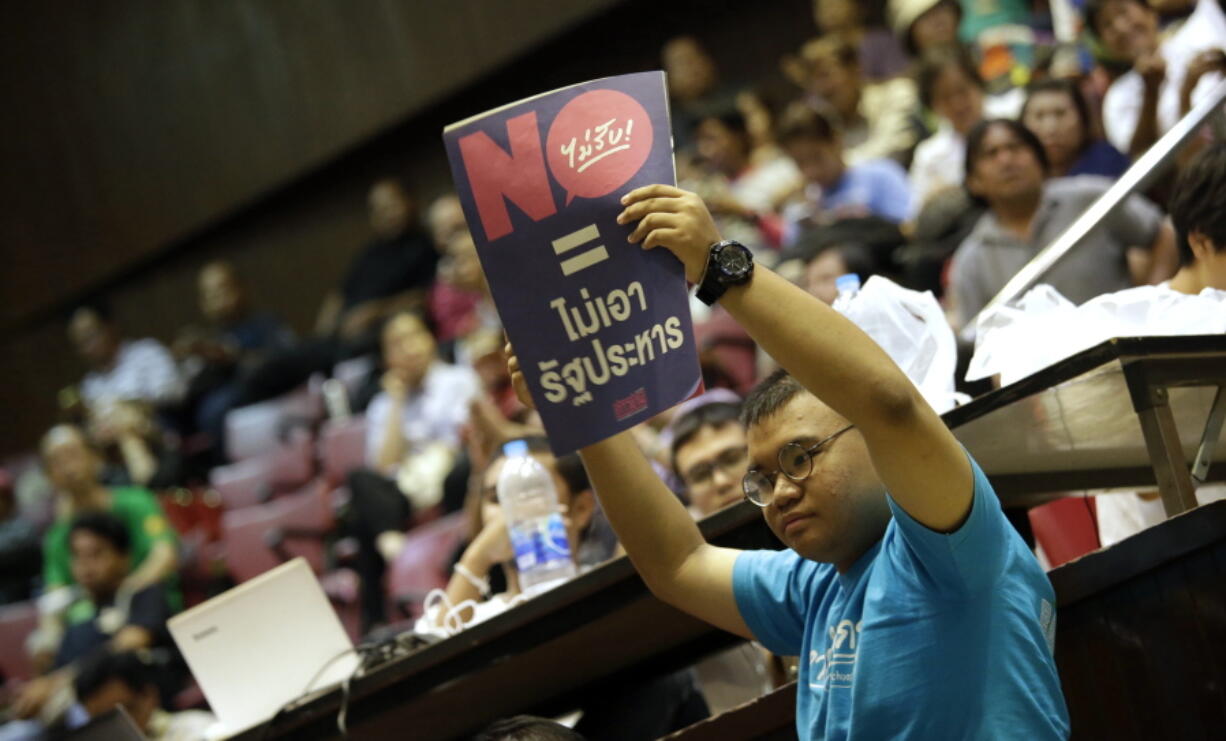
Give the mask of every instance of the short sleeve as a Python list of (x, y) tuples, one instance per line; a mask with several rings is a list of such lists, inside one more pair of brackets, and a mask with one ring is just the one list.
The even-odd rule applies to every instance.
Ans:
[(140, 530), (140, 537), (147, 539), (151, 546), (158, 542), (167, 542), (173, 545), (177, 545), (177, 537), (161, 506), (151, 492), (141, 489), (131, 489), (130, 506), (135, 516), (134, 523)]
[(777, 551), (745, 551), (738, 555), (733, 572), (733, 590), (737, 605), (743, 619), (757, 640), (773, 653), (791, 656), (798, 655), (802, 649), (806, 614), (815, 597), (813, 593), (821, 565), (803, 559), (791, 550)]
[(166, 629), (166, 623), (170, 616), (170, 610), (164, 588), (157, 583), (136, 593), (132, 598), (129, 608), (127, 623), (147, 630), (156, 636), (160, 636)]
[(44, 576), (44, 584), (47, 589), (68, 585), (72, 583), (67, 545), (67, 527), (58, 523), (50, 529), (44, 537), (43, 546)]
[(889, 220), (900, 223), (906, 220), (911, 213), (913, 193), (905, 170), (893, 160), (884, 160), (878, 176), (877, 201), (874, 210)]
[(365, 436), (365, 457), (369, 465), (376, 466), (384, 430), (390, 410), (391, 398), (384, 392), (380, 392), (370, 403), (365, 414), (366, 431)]
[(980, 277), (980, 265), (982, 258), (980, 245), (973, 233), (958, 247), (951, 264), (949, 275), (949, 288), (954, 297), (956, 313), (962, 323), (969, 324), (990, 299), (989, 290), (983, 285), (985, 281)]
[(1108, 218), (1105, 223), (1118, 243), (1132, 247), (1136, 246), (1149, 248), (1156, 240), (1164, 218), (1162, 211), (1152, 202), (1143, 196), (1135, 194), (1128, 197)]
[(944, 591), (973, 592), (988, 588), (998, 580), (1006, 563), (1010, 539), (1019, 537), (1005, 517), (993, 488), (978, 464), (968, 454), (973, 476), (973, 497), (971, 511), (962, 526), (952, 533), (937, 532), (913, 519), (891, 496), (888, 501), (899, 537), (886, 540), (886, 553), (893, 560), (913, 560), (913, 568), (907, 570), (931, 581), (935, 587)]

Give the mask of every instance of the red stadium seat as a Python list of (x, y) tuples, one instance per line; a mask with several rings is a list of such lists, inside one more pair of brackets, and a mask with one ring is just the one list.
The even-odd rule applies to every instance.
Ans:
[(1066, 497), (1032, 508), (1028, 512), (1036, 541), (1042, 548), (1053, 568), (1100, 548), (1094, 498)]
[(355, 417), (344, 421), (331, 420), (325, 423), (320, 432), (319, 441), (319, 455), (324, 479), (331, 486), (341, 485), (349, 471), (362, 466), (365, 461), (365, 445), (366, 425), (363, 417)]
[(457, 512), (442, 517), (409, 531), (402, 551), (388, 570), (388, 593), (398, 608), (408, 615), (415, 618), (421, 614), (423, 602), (427, 593), (433, 588), (445, 588), (450, 576), (449, 571), (450, 560), (467, 535), (467, 522), (462, 512)]
[(239, 461), (258, 456), (276, 449), (280, 444), (280, 438), (286, 425), (299, 425), (313, 428), (323, 417), (322, 396), (320, 390), (321, 378), (313, 377), (308, 384), (281, 397), (232, 410), (226, 416), (226, 453), (230, 460)]
[(286, 443), (256, 456), (230, 464), (214, 468), (210, 473), (210, 483), (221, 497), (224, 507), (231, 509), (249, 506), (266, 501), (279, 493), (299, 488), (310, 481), (315, 472), (314, 443), (308, 430), (296, 428), (290, 434)]
[(38, 614), (35, 602), (29, 601), (0, 606), (0, 682), (32, 678), (35, 673), (31, 659), (26, 650), (25, 643), (28, 636), (38, 625)]

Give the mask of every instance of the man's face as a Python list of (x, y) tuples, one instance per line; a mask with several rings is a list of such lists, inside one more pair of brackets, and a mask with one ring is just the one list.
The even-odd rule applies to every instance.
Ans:
[(952, 3), (941, 2), (918, 17), (911, 26), (910, 35), (915, 48), (921, 55), (925, 50), (956, 43), (959, 18), (958, 12)]
[(677, 449), (675, 459), (677, 472), (687, 487), (692, 505), (704, 516), (743, 500), (741, 480), (747, 470), (748, 456), (745, 432), (738, 422), (729, 421), (717, 426), (703, 426), (684, 444)]
[(43, 454), (44, 463), (48, 477), (55, 486), (62, 491), (80, 493), (87, 491), (96, 484), (101, 465), (101, 460), (94, 450), (89, 446), (78, 431), (60, 427), (54, 434), (54, 438), (44, 445)]
[[(775, 475), (774, 500), (762, 510), (768, 526), (783, 543), (805, 558), (845, 566), (853, 562), (880, 536), (885, 523), (879, 519), (883, 494), (862, 439), (856, 430), (851, 430), (830, 442), (814, 453), (812, 474), (798, 483), (780, 474)], [(769, 474), (778, 472), (778, 451), (789, 443), (796, 442), (808, 447), (843, 428), (847, 422), (812, 395), (802, 391), (775, 414), (750, 427), (747, 437), (752, 468)]]
[(243, 298), (242, 290), (232, 269), (227, 266), (213, 263), (202, 270), (198, 281), (199, 297), (202, 314), (210, 321), (217, 323), (227, 323), (237, 318), (242, 308)]
[(746, 141), (718, 119), (711, 118), (703, 121), (697, 128), (695, 141), (698, 154), (715, 170), (729, 177), (734, 177), (744, 167), (748, 154)]
[(69, 335), (78, 353), (91, 368), (105, 369), (112, 363), (120, 345), (114, 327), (100, 317), (93, 310), (83, 309), (74, 314), (69, 325)]
[(92, 532), (83, 529), (72, 532), (69, 542), (71, 558), (70, 567), (75, 581), (88, 591), (95, 600), (103, 600), (111, 598), (119, 587), (128, 572), (129, 560), (127, 556), (119, 551), (107, 540)]
[(983, 138), (979, 152), (967, 184), (972, 193), (986, 200), (990, 204), (997, 202), (1007, 202), (1022, 198), (1029, 199), (1035, 197), (1041, 189), (1044, 176), (1041, 164), (1033, 150), (1016, 134), (1008, 127), (1001, 125), (992, 125)]
[(420, 319), (410, 315), (401, 315), (391, 320), (384, 329), (382, 337), (384, 360), (388, 370), (399, 375), (403, 381), (414, 386), (420, 382), (436, 357), (436, 344), (433, 337)]
[(408, 196), (397, 183), (390, 181), (382, 181), (373, 186), (368, 197), (368, 203), (372, 230), (378, 235), (385, 238), (396, 237), (405, 231), (411, 225), (413, 217), (412, 204)]
[(845, 119), (853, 118), (857, 113), (861, 83), (859, 71), (855, 65), (848, 65), (828, 55), (822, 55), (811, 60), (810, 91), (828, 102)]
[(785, 147), (788, 154), (793, 160), (807, 181), (826, 189), (833, 187), (843, 175), (844, 169), (841, 148), (841, 143), (837, 137), (833, 140), (825, 141), (809, 137), (800, 137), (788, 141)]
[(157, 690), (150, 686), (141, 691), (136, 691), (125, 682), (113, 677), (83, 700), (82, 704), (91, 718), (99, 716), (118, 706), (122, 706), (132, 718), (136, 725), (143, 731), (147, 731), (150, 719), (158, 704)]
[(1158, 16), (1148, 6), (1137, 0), (1112, 0), (1103, 5), (1095, 19), (1099, 35), (1107, 51), (1114, 57), (1131, 63), (1136, 61), (1140, 56), (1155, 51), (1158, 45)]
[(686, 37), (672, 40), (665, 46), (662, 57), (663, 65), (667, 75), (668, 88), (671, 95), (678, 100), (694, 100), (706, 94), (716, 83), (716, 68), (710, 57), (695, 40)]
[(837, 249), (826, 249), (820, 253), (807, 265), (805, 270), (806, 290), (812, 295), (818, 298), (828, 305), (833, 303), (837, 295), (837, 279), (849, 271), (846, 262)]

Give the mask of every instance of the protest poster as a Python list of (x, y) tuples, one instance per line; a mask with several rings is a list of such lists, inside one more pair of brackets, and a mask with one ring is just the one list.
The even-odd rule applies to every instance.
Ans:
[(666, 249), (645, 250), (626, 241), (634, 225), (617, 225), (621, 196), (638, 186), (675, 182), (664, 75), (660, 71), (605, 78), (564, 88), (513, 103), (444, 128), (444, 141), (457, 191), (501, 320), (513, 345), (556, 454), (560, 455), (599, 441), (650, 418), (699, 391), (701, 382), (683, 267)]

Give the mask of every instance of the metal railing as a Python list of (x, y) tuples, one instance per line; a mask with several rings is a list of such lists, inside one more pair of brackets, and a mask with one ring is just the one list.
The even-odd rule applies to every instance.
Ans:
[(998, 306), (1011, 302), (1038, 282), (1052, 268), (1068, 255), (1102, 220), (1106, 218), (1129, 196), (1136, 191), (1145, 189), (1156, 178), (1161, 175), (1187, 142), (1226, 100), (1226, 79), (1215, 87), (1151, 147), (1095, 202), (1055, 240), (1032, 258), (1030, 262), (1011, 278), (994, 298), (982, 309), (969, 326), (978, 326), (979, 321)]

